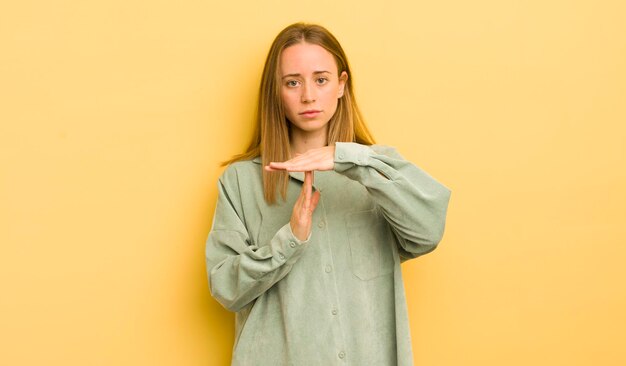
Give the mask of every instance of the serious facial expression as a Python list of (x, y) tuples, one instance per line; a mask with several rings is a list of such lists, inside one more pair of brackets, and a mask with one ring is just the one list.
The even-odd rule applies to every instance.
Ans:
[(281, 79), (281, 96), (287, 118), (293, 128), (311, 132), (327, 129), (327, 124), (336, 111), (339, 98), (343, 96), (347, 75), (345, 71), (338, 75), (338, 67), (332, 54), (318, 44), (300, 43), (286, 48), (282, 51), (279, 68)]

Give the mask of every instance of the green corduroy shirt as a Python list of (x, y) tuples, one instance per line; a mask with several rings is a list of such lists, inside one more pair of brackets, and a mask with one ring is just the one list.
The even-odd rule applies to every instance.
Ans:
[(442, 239), (451, 191), (414, 164), (404, 159), (392, 146), (336, 143), (333, 171), (315, 171), (313, 187), (322, 194), (313, 216), (312, 232), (304, 242), (293, 235), (289, 223), (293, 207), (303, 184), (304, 172), (290, 172), (286, 202), (279, 197), (276, 204), (270, 206), (264, 201), (261, 157), (230, 164), (218, 180), (218, 196), (212, 227), (206, 242), (206, 267), (212, 296), (227, 309), (236, 312), (232, 365), (252, 366), (309, 365), (412, 365), (413, 361), (405, 293), (400, 263), (433, 251)]

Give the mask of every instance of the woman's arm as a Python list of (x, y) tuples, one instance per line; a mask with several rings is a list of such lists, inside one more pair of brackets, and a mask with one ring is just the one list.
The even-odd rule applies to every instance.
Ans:
[(356, 143), (338, 142), (333, 146), (328, 146), (311, 150), (285, 162), (273, 162), (264, 169), (273, 170), (303, 171), (308, 170), (334, 170), (362, 184), (366, 188), (388, 222), (398, 241), (400, 254), (403, 261), (425, 254), (433, 250), (441, 240), (444, 232), (447, 209), (451, 191), (418, 167), (405, 159), (393, 147), (377, 145), (368, 146)]
[(212, 296), (226, 308), (232, 311), (239, 311), (263, 293), (288, 274), (307, 246), (310, 235), (304, 240), (299, 240), (292, 232), (290, 223), (285, 223), (267, 243), (252, 243), (245, 225), (237, 210), (241, 205), (237, 189), (236, 174), (228, 170), (218, 181), (218, 197), (212, 227), (207, 239), (205, 248), (206, 266)]
[(434, 250), (443, 237), (449, 200), (452, 192), (414, 164), (406, 160), (392, 147), (377, 145), (368, 146), (355, 143), (340, 143), (335, 144), (334, 170), (364, 185), (390, 225), (398, 241), (400, 253), (403, 261), (422, 255)]

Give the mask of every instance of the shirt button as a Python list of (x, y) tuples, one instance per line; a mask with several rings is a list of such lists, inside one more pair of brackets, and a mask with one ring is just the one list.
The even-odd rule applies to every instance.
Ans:
[(345, 357), (345, 352), (341, 351), (340, 353), (339, 351), (338, 357), (342, 359)]
[(285, 259), (285, 256), (282, 254), (280, 254), (279, 257), (281, 259)]
[(325, 223), (323, 220), (319, 222), (318, 225), (319, 228), (324, 228), (325, 224)]
[(325, 268), (325, 272), (328, 273), (330, 273), (332, 269), (333, 268), (329, 265), (328, 264)]
[(293, 242), (290, 242), (290, 247), (293, 248), (297, 245)]
[(340, 153), (339, 155), (338, 153), (338, 158), (341, 159), (345, 158), (344, 157), (344, 155)]
[(338, 314), (338, 310), (337, 309), (333, 309), (332, 312), (333, 315), (337, 315)]

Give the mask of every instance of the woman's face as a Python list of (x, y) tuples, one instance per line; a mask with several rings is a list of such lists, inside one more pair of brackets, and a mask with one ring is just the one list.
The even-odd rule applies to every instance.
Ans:
[(325, 131), (329, 121), (336, 111), (339, 99), (343, 94), (347, 75), (345, 71), (338, 75), (338, 68), (333, 55), (322, 47), (314, 44), (304, 43), (299, 43), (283, 50), (281, 55), (279, 69), (281, 80), (281, 96), (287, 118), (291, 123), (291, 127), (308, 132)]

